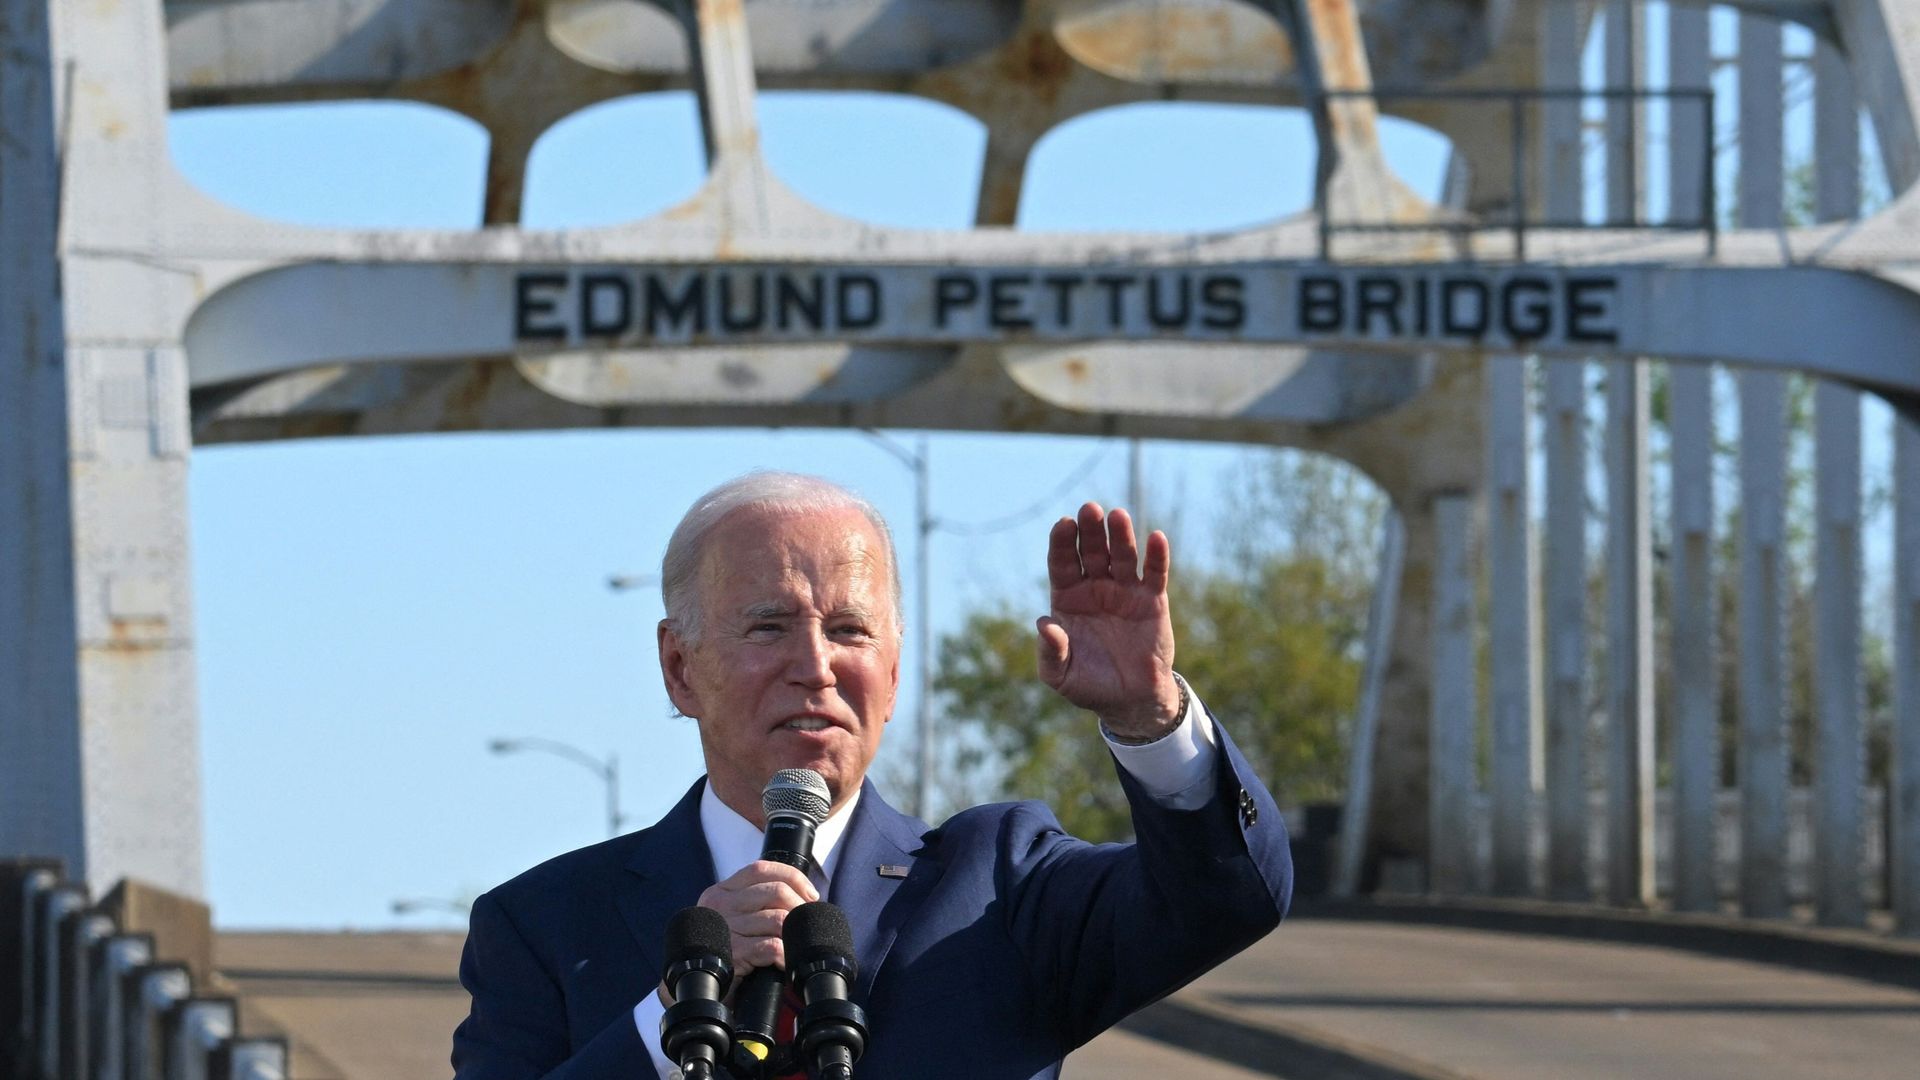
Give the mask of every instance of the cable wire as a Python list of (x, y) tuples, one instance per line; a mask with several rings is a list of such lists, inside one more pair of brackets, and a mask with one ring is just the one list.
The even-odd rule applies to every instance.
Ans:
[(1007, 530), (1030, 522), (1041, 515), (1058, 507), (1059, 501), (1092, 474), (1111, 452), (1112, 444), (1102, 444), (1048, 494), (1016, 512), (979, 522), (965, 523), (936, 518), (932, 526), (940, 531), (959, 536), (979, 536)]

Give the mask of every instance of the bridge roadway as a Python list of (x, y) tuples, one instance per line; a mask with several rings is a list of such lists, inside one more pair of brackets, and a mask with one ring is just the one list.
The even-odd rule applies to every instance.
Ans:
[[(1067, 1076), (1108, 1080), (1243, 1080), (1264, 1075), (1304, 1080), (1592, 1080), (1643, 1077), (1761, 1080), (1912, 1080), (1920, 1057), (1920, 941), (1701, 917), (1636, 916), (1548, 904), (1386, 904), (1310, 910), (1243, 955), (1073, 1055)], [(243, 1014), (252, 1028), (294, 1036), (299, 1080), (402, 1080), (445, 1075), (449, 1034), (467, 1006), (453, 974), (462, 937), (457, 933), (225, 933), (219, 937), (217, 964), (243, 998)]]

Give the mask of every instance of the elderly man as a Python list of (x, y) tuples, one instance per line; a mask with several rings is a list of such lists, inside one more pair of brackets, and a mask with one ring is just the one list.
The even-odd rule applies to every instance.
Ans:
[[(1279, 813), (1231, 742), (1176, 673), (1167, 591), (1171, 549), (1156, 531), (1141, 554), (1129, 515), (1090, 504), (1053, 526), (1047, 559), (1053, 611), (1037, 623), (1041, 677), (1066, 699), (1096, 715), (1133, 811), (1135, 844), (1092, 846), (1066, 835), (1045, 806), (1031, 802), (972, 807), (934, 829), (889, 807), (866, 777), (896, 700), (902, 632), (897, 565), (887, 525), (864, 499), (818, 478), (759, 472), (721, 486), (700, 499), (672, 535), (662, 570), (667, 615), (658, 630), (661, 669), (674, 706), (697, 721), (708, 773), (655, 826), (550, 860), (477, 899), (460, 972), (473, 1006), (453, 1038), (457, 1080), (609, 1080), (675, 1074), (658, 1047), (664, 924), (677, 909), (697, 903), (721, 912), (731, 930), (736, 974), (784, 962), (779, 934), (787, 911), (822, 897), (844, 908), (853, 927), (860, 972), (852, 997), (866, 1007), (872, 1038), (858, 1074), (888, 1080), (1024, 1080), (1058, 1076), (1063, 1056), (1131, 1012), (1179, 987), (1272, 929), (1285, 911), (1292, 875)], [(813, 768), (827, 780), (833, 810), (813, 844), (819, 877), (761, 858), (761, 789), (777, 769)]]

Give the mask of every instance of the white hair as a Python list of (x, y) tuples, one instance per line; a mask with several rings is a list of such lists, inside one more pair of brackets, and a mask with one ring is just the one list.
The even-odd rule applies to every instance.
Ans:
[(888, 563), (896, 631), (903, 627), (901, 578), (893, 536), (883, 516), (867, 499), (848, 489), (818, 476), (778, 471), (756, 471), (723, 483), (697, 499), (675, 528), (662, 561), (661, 586), (667, 622), (672, 630), (690, 644), (697, 642), (704, 628), (700, 588), (700, 570), (709, 536), (718, 524), (733, 512), (748, 508), (789, 512), (806, 512), (857, 509), (873, 526), (881, 540)]

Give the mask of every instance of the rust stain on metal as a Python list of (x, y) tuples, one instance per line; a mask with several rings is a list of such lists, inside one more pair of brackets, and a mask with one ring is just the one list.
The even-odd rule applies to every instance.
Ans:
[(997, 73), (1008, 82), (1032, 91), (1037, 99), (1050, 104), (1057, 98), (1062, 87), (1074, 70), (1075, 61), (1061, 46), (1051, 27), (1042, 25), (1024, 27), (995, 57)]
[(1066, 359), (1063, 366), (1069, 378), (1075, 381), (1084, 382), (1090, 376), (1090, 368), (1087, 360), (1083, 357), (1075, 356)]
[(1061, 45), (1083, 64), (1114, 77), (1139, 81), (1219, 81), (1237, 83), (1265, 83), (1291, 76), (1296, 69), (1294, 43), (1270, 14), (1227, 3), (1209, 7), (1135, 5), (1101, 7), (1062, 18), (1057, 31)]

